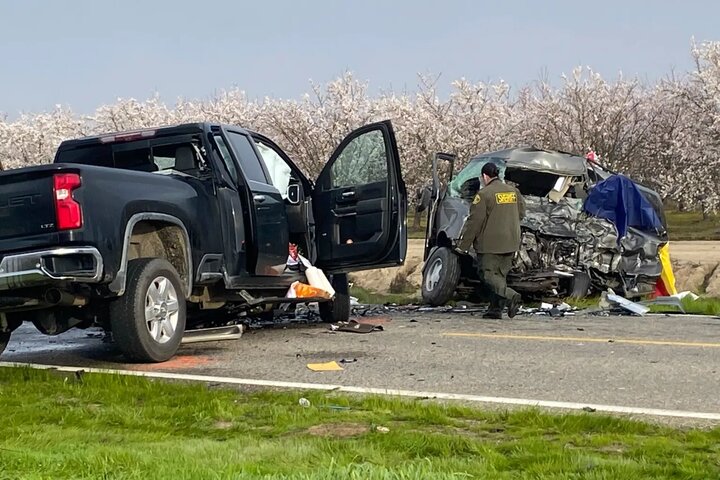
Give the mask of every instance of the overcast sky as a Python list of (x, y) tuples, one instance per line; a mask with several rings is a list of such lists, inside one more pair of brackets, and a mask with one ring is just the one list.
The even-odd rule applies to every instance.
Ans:
[(692, 68), (689, 50), (693, 35), (698, 41), (720, 40), (720, 1), (609, 0), (587, 1), (506, 1), (342, 0), (185, 1), (11, 0), (0, 2), (0, 110), (13, 118), (20, 112), (50, 111), (57, 104), (65, 105), (80, 113), (89, 113), (102, 104), (114, 102), (118, 97), (145, 99), (157, 92), (170, 104), (179, 97), (204, 100), (220, 90), (237, 87), (246, 91), (250, 97), (298, 97), (309, 89), (309, 81), (326, 82), (348, 70), (370, 83), (373, 91), (415, 89), (419, 72), (440, 74), (445, 92), (450, 81), (463, 76), (474, 81), (504, 80), (516, 87), (536, 80), (544, 71), (553, 80), (577, 65), (589, 65), (607, 77), (615, 77), (620, 72), (652, 82), (674, 70), (682, 72)]

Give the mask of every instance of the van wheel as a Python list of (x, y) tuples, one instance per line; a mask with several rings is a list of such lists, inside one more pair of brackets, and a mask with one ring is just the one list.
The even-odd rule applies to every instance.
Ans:
[(422, 290), (422, 297), (425, 302), (433, 306), (439, 306), (444, 305), (451, 300), (453, 296), (460, 278), (461, 269), (459, 257), (450, 248), (444, 247), (440, 247), (433, 252), (428, 259), (423, 273)]
[(110, 319), (113, 337), (120, 349), (129, 360), (140, 362), (163, 362), (173, 357), (179, 347), (185, 330), (186, 320), (186, 305), (182, 283), (176, 270), (167, 260), (143, 258), (130, 261), (128, 265), (127, 283), (125, 294), (110, 304)]
[(345, 322), (349, 320), (351, 311), (350, 304), (349, 286), (347, 274), (336, 274), (331, 277), (330, 281), (332, 286), (335, 291), (335, 300), (319, 303), (319, 310), (321, 321), (328, 323)]
[(583, 299), (587, 297), (591, 286), (591, 278), (587, 273), (583, 272), (576, 272), (573, 277), (571, 282), (570, 295), (571, 298), (579, 299)]
[(0, 354), (2, 354), (6, 348), (9, 342), (11, 334), (10, 332), (4, 332), (0, 333)]

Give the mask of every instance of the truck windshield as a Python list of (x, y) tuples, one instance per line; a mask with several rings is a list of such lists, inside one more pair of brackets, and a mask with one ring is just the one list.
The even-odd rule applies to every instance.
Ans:
[[(504, 179), (505, 173), (505, 162), (503, 158), (483, 157), (472, 159), (454, 178), (449, 185), (449, 192), (452, 197), (467, 197), (472, 198), (480, 187), (479, 183), (482, 167), (487, 163), (492, 162), (499, 166), (500, 179)], [(474, 190), (471, 194), (468, 190)]]

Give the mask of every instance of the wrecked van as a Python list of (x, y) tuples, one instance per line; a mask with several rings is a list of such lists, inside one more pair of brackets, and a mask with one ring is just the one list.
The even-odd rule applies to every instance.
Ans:
[(423, 301), (433, 305), (445, 304), (456, 295), (471, 295), (481, 293), (476, 254), (460, 255), (455, 250), (473, 199), (482, 186), (480, 179), (482, 166), (489, 162), (498, 165), (501, 179), (517, 187), (525, 198), (527, 213), (521, 223), (522, 237), (521, 248), (516, 257), (507, 284), (527, 298), (564, 297), (584, 297), (594, 290), (611, 289), (630, 298), (652, 293), (662, 272), (659, 251), (668, 242), (667, 227), (660, 196), (650, 189), (606, 169), (598, 163), (570, 153), (527, 147), (522, 147), (481, 154), (471, 159), (461, 171), (454, 175), (455, 156), (438, 153), (433, 157), (433, 179), (426, 202), (418, 208), (428, 211), (422, 287)]

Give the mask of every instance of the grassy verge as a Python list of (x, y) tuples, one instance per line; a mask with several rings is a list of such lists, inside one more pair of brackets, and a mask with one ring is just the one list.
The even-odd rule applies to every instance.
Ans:
[(704, 219), (702, 213), (692, 212), (685, 212), (667, 211), (666, 216), (668, 224), (668, 229), (671, 240), (679, 241), (708, 240), (720, 240), (720, 215), (714, 214), (709, 215)]
[[(668, 478), (703, 479), (720, 477), (720, 430), (681, 430), (593, 414), (549, 415), (532, 410), (492, 413), (466, 407), (372, 397), (346, 397), (328, 393), (307, 393), (311, 407), (298, 406), (299, 393), (244, 393), (198, 385), (171, 384), (138, 378), (94, 375), (64, 377), (53, 372), (0, 368), (4, 420), (0, 425), (0, 478), (71, 478), (75, 479), (130, 478), (356, 479), (565, 478)], [(378, 431), (377, 426), (387, 427), (389, 432)]]

